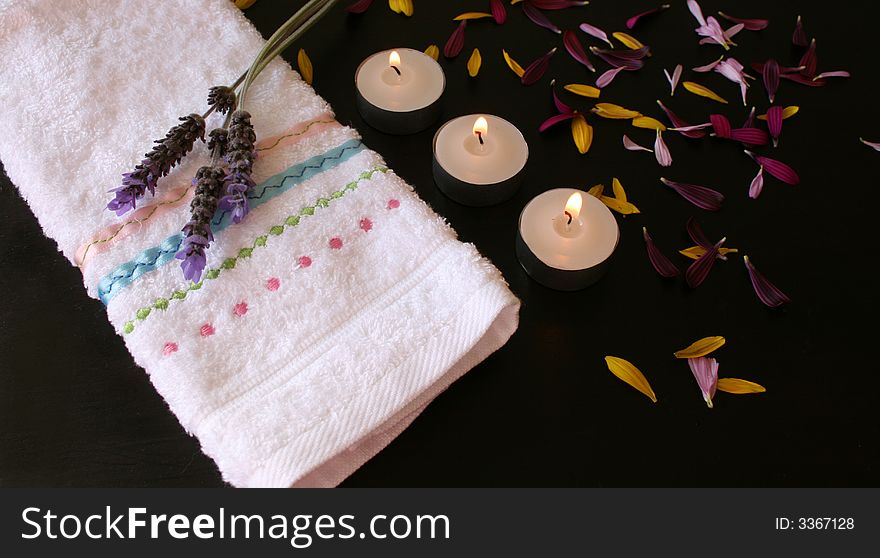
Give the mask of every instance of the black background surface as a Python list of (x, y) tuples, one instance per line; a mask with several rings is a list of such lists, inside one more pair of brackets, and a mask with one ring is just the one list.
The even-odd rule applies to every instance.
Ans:
[[(425, 200), (499, 267), (523, 303), (520, 328), (507, 345), (441, 395), (399, 438), (346, 481), (343, 486), (608, 486), (877, 485), (878, 473), (877, 369), (872, 348), (876, 327), (874, 220), (879, 154), (859, 143), (859, 135), (880, 141), (874, 25), (880, 15), (878, 3), (703, 1), (704, 11), (771, 19), (769, 30), (741, 33), (732, 54), (745, 64), (773, 57), (793, 66), (801, 54), (789, 42), (797, 13), (803, 14), (809, 35), (818, 37), (820, 70), (849, 69), (855, 77), (812, 90), (783, 80), (776, 102), (801, 106), (800, 114), (785, 122), (781, 145), (762, 152), (790, 163), (803, 176), (800, 186), (787, 186), (769, 177), (760, 200), (749, 200), (746, 190), (757, 169), (736, 144), (710, 138), (695, 141), (667, 133), (674, 166), (661, 170), (650, 154), (625, 152), (620, 143), (623, 132), (646, 145), (654, 135), (623, 122), (591, 118), (596, 137), (589, 155), (577, 154), (566, 126), (539, 135), (537, 126), (553, 112), (548, 83), (591, 83), (596, 78), (566, 54), (557, 35), (531, 24), (515, 5), (503, 27), (486, 20), (468, 25), (465, 51), (453, 61), (440, 58), (447, 75), (444, 118), (486, 111), (512, 120), (524, 133), (532, 151), (525, 184), (516, 198), (496, 208), (468, 209), (446, 199), (433, 184), (430, 170), (432, 129), (411, 137), (388, 136), (366, 127), (354, 108), (353, 73), (362, 58), (385, 47), (443, 45), (459, 12), (485, 10), (489, 2), (416, 0), (412, 19), (392, 13), (382, 0), (361, 17), (335, 10), (301, 41), (315, 64), (315, 89), (332, 104), (340, 122), (352, 125)], [(223, 483), (213, 463), (181, 428), (107, 322), (102, 304), (87, 297), (78, 272), (58, 253), (8, 179), (0, 179), (0, 485), (97, 486), (215, 486)], [(597, 285), (579, 293), (557, 293), (533, 283), (516, 262), (513, 245), (517, 216), (526, 202), (545, 189), (609, 184), (617, 175), (643, 214), (619, 219), (622, 236), (610, 273)], [(719, 75), (684, 73), (732, 101), (726, 107), (679, 89), (671, 99), (661, 69), (705, 64), (722, 54), (719, 46), (697, 46), (696, 26), (683, 1), (675, 0), (671, 9), (632, 31), (655, 52), (642, 71), (620, 75), (601, 97), (659, 118), (658, 97), (693, 124), (721, 111), (737, 125), (746, 118), (737, 87)], [(661, 280), (648, 264), (640, 232), (647, 225), (659, 246), (678, 263), (687, 265), (674, 251), (690, 245), (683, 226), (690, 215), (699, 216), (710, 238), (729, 237), (728, 245), (742, 250), (795, 301), (786, 310), (769, 311), (755, 297), (740, 258), (719, 262), (704, 285), (692, 292), (680, 280)], [(672, 352), (705, 335), (725, 335), (728, 344), (717, 353), (723, 376), (744, 377), (764, 384), (769, 392), (756, 396), (717, 395), (715, 409), (708, 410), (685, 363), (672, 358)], [(626, 18), (659, 2), (595, 0), (591, 6), (547, 14), (563, 28), (587, 21), (610, 31), (623, 30)], [(660, 184), (659, 177), (713, 186), (727, 195), (722, 211), (712, 214), (696, 209)], [(602, 360), (606, 354), (628, 358), (646, 373), (660, 400), (656, 405), (612, 376)], [(533, 87), (522, 87), (501, 59), (501, 47), (525, 65), (553, 46), (560, 47), (545, 78)], [(245, 13), (267, 38), (301, 3), (261, 0)], [(470, 79), (464, 67), (472, 47), (480, 47), (484, 60), (480, 76)], [(762, 114), (769, 104), (759, 79), (748, 97)], [(563, 93), (565, 100), (586, 112), (594, 101)], [(600, 44), (579, 33), (585, 44)]]

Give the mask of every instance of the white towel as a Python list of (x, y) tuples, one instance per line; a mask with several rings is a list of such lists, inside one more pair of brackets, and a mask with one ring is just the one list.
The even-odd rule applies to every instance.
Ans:
[[(110, 321), (187, 431), (197, 436), (228, 482), (238, 486), (334, 486), (376, 453), (405, 428), (439, 392), (506, 342), (517, 326), (519, 304), (496, 269), (454, 234), (375, 153), (363, 147), (356, 132), (333, 121), (329, 106), (281, 60), (268, 66), (247, 98), (261, 149), (255, 168), (257, 187), (252, 211), (241, 224), (217, 228), (200, 289), (183, 280), (178, 260), (170, 260), (180, 228), (187, 220), (191, 176), (209, 157), (201, 142), (183, 164), (162, 181), (156, 197), (142, 200), (137, 213), (118, 217), (104, 208), (111, 196), (108, 192), (180, 115), (203, 111), (209, 86), (230, 83), (245, 69), (262, 44), (260, 35), (228, 0), (106, 0), (0, 0), (0, 159), (45, 230), (71, 262), (81, 267), (88, 293), (105, 301)], [(208, 130), (223, 117), (212, 116)]]

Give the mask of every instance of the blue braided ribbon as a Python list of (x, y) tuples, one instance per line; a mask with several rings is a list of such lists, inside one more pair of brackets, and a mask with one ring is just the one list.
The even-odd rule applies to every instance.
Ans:
[[(365, 148), (360, 140), (352, 139), (327, 152), (309, 159), (269, 178), (260, 184), (247, 195), (252, 209), (285, 192), (305, 181), (344, 162)], [(173, 260), (183, 241), (183, 233), (176, 233), (158, 245), (144, 250), (131, 260), (121, 265), (100, 279), (98, 286), (99, 299), (106, 305), (117, 294), (140, 277), (157, 269)], [(230, 211), (218, 210), (212, 221), (212, 229), (215, 234), (229, 226), (232, 222)]]

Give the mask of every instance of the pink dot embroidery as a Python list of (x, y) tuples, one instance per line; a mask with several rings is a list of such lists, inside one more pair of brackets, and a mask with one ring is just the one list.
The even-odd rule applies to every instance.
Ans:
[(400, 204), (399, 200), (395, 199), (392, 199), (388, 201), (387, 207), (389, 210), (399, 208)]
[(163, 349), (163, 355), (168, 356), (178, 351), (178, 344), (171, 342), (165, 342)]
[(236, 304), (233, 308), (233, 314), (238, 317), (244, 316), (248, 311), (248, 306), (246, 302), (241, 302)]
[(213, 326), (209, 323), (204, 323), (200, 328), (200, 335), (203, 337), (208, 337), (214, 334), (215, 330)]
[(267, 280), (266, 284), (266, 288), (270, 291), (277, 291), (280, 287), (280, 280), (276, 277), (272, 277)]
[(343, 241), (339, 238), (338, 237), (334, 237), (329, 241), (329, 245), (331, 249), (337, 250), (341, 249), (343, 245)]
[(298, 260), (299, 266), (303, 268), (307, 268), (311, 266), (312, 264), (312, 260), (310, 257), (306, 256), (301, 256)]
[(373, 227), (373, 222), (368, 218), (362, 218), (359, 223), (359, 227), (365, 232), (369, 232)]

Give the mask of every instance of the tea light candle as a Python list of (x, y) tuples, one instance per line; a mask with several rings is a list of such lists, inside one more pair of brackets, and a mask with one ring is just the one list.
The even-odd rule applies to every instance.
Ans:
[(440, 66), (433, 58), (417, 50), (402, 48), (377, 53), (364, 60), (358, 68), (355, 77), (358, 110), (368, 124), (385, 133), (402, 135), (415, 133), (430, 127), (440, 117), (440, 100), (445, 87), (445, 76)]
[(433, 175), (438, 188), (455, 201), (470, 206), (485, 206), (497, 204), (507, 200), (515, 194), (521, 182), (528, 156), (528, 145), (520, 131), (505, 119), (490, 115), (467, 115), (446, 122), (436, 133), (433, 144)]
[(568, 291), (580, 290), (593, 284), (602, 277), (619, 240), (619, 230), (616, 220), (610, 210), (597, 198), (579, 190), (562, 188), (550, 190), (536, 197), (527, 204), (520, 215), (516, 245), (516, 252), (521, 265), (531, 277), (543, 285), (557, 290)]

